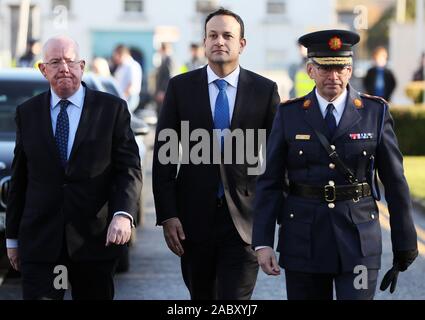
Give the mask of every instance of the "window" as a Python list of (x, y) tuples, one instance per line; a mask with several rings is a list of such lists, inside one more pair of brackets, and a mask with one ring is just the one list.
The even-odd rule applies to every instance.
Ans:
[(284, 15), (286, 12), (286, 1), (284, 0), (268, 0), (267, 3), (267, 14), (274, 15)]
[(124, 12), (129, 13), (142, 13), (144, 9), (143, 2), (143, 0), (125, 0), (124, 3)]
[(59, 6), (62, 6), (65, 7), (69, 12), (71, 8), (71, 1), (69, 0), (52, 0), (51, 5), (52, 3), (52, 10), (53, 12), (55, 8)]
[(199, 13), (204, 14), (208, 14), (218, 9), (218, 5), (217, 0), (197, 0), (196, 3), (196, 11)]

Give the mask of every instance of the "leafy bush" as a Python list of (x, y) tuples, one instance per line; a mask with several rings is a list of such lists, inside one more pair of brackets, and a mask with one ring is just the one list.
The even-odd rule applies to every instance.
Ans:
[(391, 114), (395, 122), (395, 130), (399, 143), (403, 155), (425, 155), (425, 107), (421, 106), (401, 107), (392, 106), (390, 109)]

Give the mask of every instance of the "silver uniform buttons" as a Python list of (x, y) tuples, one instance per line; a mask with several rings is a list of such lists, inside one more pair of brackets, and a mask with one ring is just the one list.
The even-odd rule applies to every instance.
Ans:
[(336, 149), (335, 145), (330, 145), (331, 149), (334, 150)]
[(365, 150), (361, 153), (365, 156), (367, 155), (367, 152)]
[(300, 150), (299, 153), (299, 155), (303, 155), (303, 150)]
[(294, 218), (294, 214), (291, 213), (290, 216), (291, 220), (292, 219)]
[(327, 183), (331, 186), (334, 186), (335, 184), (335, 182), (331, 180)]
[(375, 215), (373, 214), (371, 214), (371, 218), (374, 219), (375, 219)]
[(334, 163), (330, 163), (329, 166), (330, 169), (335, 169), (335, 164)]
[(335, 208), (335, 204), (333, 203), (328, 203), (328, 207), (331, 209)]

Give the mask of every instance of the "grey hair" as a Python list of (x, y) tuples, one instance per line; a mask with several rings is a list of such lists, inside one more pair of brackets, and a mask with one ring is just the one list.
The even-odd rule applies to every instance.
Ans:
[(59, 35), (48, 39), (44, 45), (43, 44), (42, 53), (43, 61), (47, 60), (46, 59), (46, 55), (49, 48), (52, 43), (62, 41), (71, 43), (74, 48), (74, 52), (75, 50), (77, 61), (80, 57), (79, 52), (80, 49), (78, 43), (73, 39), (67, 36), (63, 35)]
[(317, 65), (317, 62), (316, 64), (312, 58), (308, 58), (306, 62), (306, 66), (310, 64)]

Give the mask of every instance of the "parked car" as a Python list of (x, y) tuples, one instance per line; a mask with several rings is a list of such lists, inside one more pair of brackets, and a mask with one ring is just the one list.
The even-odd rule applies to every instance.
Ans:
[[(15, 109), (17, 105), (34, 96), (49, 89), (49, 84), (39, 71), (32, 69), (0, 69), (0, 253), (4, 252), (5, 222), (5, 213), (7, 202), (7, 195), (10, 182), (11, 167), (15, 142)], [(84, 74), (83, 80), (89, 88), (114, 94), (120, 96), (119, 90), (112, 80), (108, 79), (102, 79), (91, 73)], [(139, 149), (140, 156), (142, 164), (146, 153), (146, 148), (142, 137), (149, 132), (149, 126), (142, 120), (132, 114), (131, 117), (131, 124)], [(128, 257), (127, 251), (120, 263), (122, 272), (128, 269), (129, 262)], [(143, 200), (140, 196), (139, 209), (137, 218), (139, 225), (143, 220)]]

